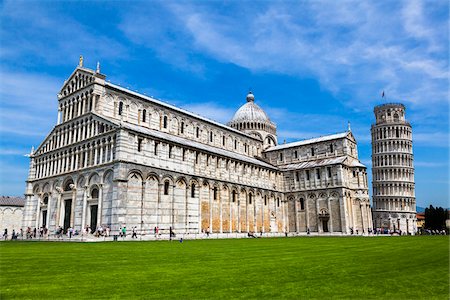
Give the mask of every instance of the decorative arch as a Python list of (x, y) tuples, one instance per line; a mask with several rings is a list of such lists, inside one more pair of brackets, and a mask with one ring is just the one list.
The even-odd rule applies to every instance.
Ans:
[(136, 174), (141, 178), (141, 181), (143, 177), (144, 179), (144, 177), (141, 171), (137, 169), (133, 169), (129, 170), (129, 171), (127, 175), (127, 178), (130, 178), (131, 175)]
[(70, 185), (73, 185), (74, 183), (74, 182), (71, 176), (69, 176), (64, 179), (63, 185), (62, 187), (64, 191), (70, 191), (71, 189)]
[(98, 173), (97, 172), (93, 172), (89, 177), (88, 182), (89, 185), (98, 184), (100, 183), (100, 177)]

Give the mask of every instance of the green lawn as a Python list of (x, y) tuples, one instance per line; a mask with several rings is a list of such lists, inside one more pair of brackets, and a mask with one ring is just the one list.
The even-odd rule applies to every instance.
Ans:
[(78, 299), (119, 298), (176, 298), (180, 299), (215, 298), (343, 298), (366, 299), (370, 298), (385, 299), (449, 299), (449, 238), (445, 236), (428, 236), (424, 237), (379, 237), (373, 238), (351, 237), (321, 237), (212, 240), (186, 241), (182, 243), (173, 241), (143, 242), (74, 243), (52, 242), (0, 242), (0, 299), (21, 298), (57, 299), (66, 298)]

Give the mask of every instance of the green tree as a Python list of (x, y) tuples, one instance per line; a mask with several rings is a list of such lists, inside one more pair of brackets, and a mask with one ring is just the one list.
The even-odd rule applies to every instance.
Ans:
[(444, 208), (440, 207), (434, 208), (431, 204), (430, 207), (425, 209), (425, 227), (426, 229), (435, 230), (440, 230), (445, 229), (445, 222), (447, 218), (447, 212)]

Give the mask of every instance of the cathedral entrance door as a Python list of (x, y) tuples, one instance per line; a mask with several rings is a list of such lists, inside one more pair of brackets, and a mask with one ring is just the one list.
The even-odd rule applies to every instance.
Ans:
[(42, 225), (43, 227), (47, 227), (46, 220), (47, 222), (47, 210), (43, 210), (42, 213)]
[(63, 228), (65, 232), (70, 226), (72, 200), (70, 199), (64, 201), (64, 219)]
[(97, 219), (98, 205), (91, 205), (90, 208), (90, 227), (91, 233), (94, 233), (96, 231), (97, 227)]
[(328, 228), (328, 220), (323, 219), (322, 222), (323, 232), (327, 232), (329, 231)]

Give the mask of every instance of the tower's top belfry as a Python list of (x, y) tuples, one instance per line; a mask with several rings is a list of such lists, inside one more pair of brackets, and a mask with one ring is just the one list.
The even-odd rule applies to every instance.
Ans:
[(379, 105), (374, 108), (374, 112), (376, 119), (376, 125), (386, 123), (401, 123), (406, 122), (405, 117), (405, 113), (406, 109), (404, 105), (400, 103), (388, 103), (380, 105)]

